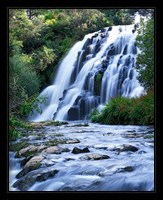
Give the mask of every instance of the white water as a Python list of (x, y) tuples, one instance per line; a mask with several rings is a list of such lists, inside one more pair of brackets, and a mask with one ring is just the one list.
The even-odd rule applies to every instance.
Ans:
[[(59, 144), (58, 147), (67, 148), (71, 151), (58, 154), (41, 154), (44, 156), (45, 162), (55, 162), (49, 167), (60, 171), (53, 177), (51, 177), (44, 181), (36, 182), (31, 186), (29, 187), (28, 191), (154, 191), (154, 138), (143, 138), (149, 132), (153, 132), (153, 127), (147, 126), (136, 126), (126, 125), (124, 126), (92, 124), (90, 123), (88, 127), (73, 127), (74, 122), (70, 124), (58, 127), (47, 127), (44, 133), (38, 131), (37, 134), (42, 134), (51, 141), (52, 139), (52, 135), (56, 137), (60, 134), (60, 138), (78, 139), (81, 143), (71, 144)], [(10, 190), (20, 190), (17, 188), (13, 188), (12, 184), (18, 180), (12, 175), (16, 175), (21, 169), (19, 163), (20, 159), (14, 159), (14, 153), (10, 155)], [(128, 144), (138, 148), (137, 152), (125, 151), (120, 153), (112, 150), (124, 144)], [(91, 153), (96, 153), (102, 155), (106, 155), (110, 157), (109, 159), (97, 160), (85, 160), (80, 157), (89, 155)], [(72, 151), (74, 147), (82, 148), (87, 147), (91, 151), (88, 153), (73, 154)], [(45, 140), (29, 140), (33, 144), (37, 144), (45, 142)], [(134, 171), (121, 171), (122, 168), (128, 167), (128, 166), (132, 167)], [(48, 169), (48, 167), (42, 166), (40, 169)], [(134, 134), (133, 138), (130, 136)], [(37, 173), (39, 174), (39, 168)], [(25, 179), (25, 175), (22, 179)]]
[[(46, 106), (42, 105), (43, 114), (36, 114), (36, 111), (28, 120), (35, 121), (44, 121), (53, 119), (56, 120), (78, 120), (86, 118), (87, 116), (93, 108), (105, 103), (109, 101), (113, 97), (120, 95), (126, 97), (133, 97), (142, 95), (144, 91), (143, 87), (141, 87), (137, 79), (136, 80), (137, 73), (135, 69), (135, 65), (137, 53), (139, 51), (135, 44), (136, 30), (133, 34), (133, 25), (129, 25), (125, 26), (113, 26), (111, 31), (107, 27), (104, 31), (100, 31), (86, 35), (84, 39), (74, 45), (59, 67), (53, 84), (45, 89), (40, 95), (41, 96), (47, 95), (48, 98)], [(97, 94), (96, 87), (97, 84), (96, 79), (98, 73), (103, 73), (100, 93)], [(103, 62), (107, 64), (104, 66)]]

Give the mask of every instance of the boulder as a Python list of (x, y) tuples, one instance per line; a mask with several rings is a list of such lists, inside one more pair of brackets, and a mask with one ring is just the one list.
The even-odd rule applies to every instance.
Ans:
[(41, 156), (35, 156), (32, 158), (24, 165), (23, 170), (19, 172), (16, 176), (16, 178), (20, 178), (27, 174), (28, 172), (36, 169), (40, 167), (41, 163), (40, 163), (44, 158), (44, 157), (40, 155)]
[(31, 145), (28, 146), (28, 147), (21, 149), (18, 153), (17, 151), (17, 156), (15, 157), (19, 157), (22, 156), (27, 157), (37, 152), (39, 152), (47, 147), (44, 145), (37, 146)]
[(13, 184), (14, 189), (15, 188), (17, 188), (21, 191), (26, 191), (37, 181), (44, 181), (51, 177), (53, 177), (57, 172), (58, 174), (58, 170), (57, 170), (52, 167), (47, 168), (49, 167), (42, 169), (41, 168), (37, 170), (31, 171), (29, 173), (22, 177)]
[(75, 106), (71, 107), (68, 111), (68, 120), (75, 120), (79, 119), (79, 107), (78, 106)]
[(86, 147), (82, 149), (78, 148), (79, 147), (74, 147), (72, 151), (72, 153), (77, 154), (82, 153), (86, 153), (90, 152), (88, 148), (89, 147)]
[(138, 148), (134, 146), (126, 144), (123, 144), (123, 145), (117, 148), (112, 149), (115, 150), (119, 152), (130, 151), (134, 152), (138, 151)]
[(53, 154), (61, 154), (63, 152), (67, 152), (70, 150), (67, 148), (63, 148), (55, 146), (51, 146), (53, 147), (49, 147), (43, 150), (44, 153)]

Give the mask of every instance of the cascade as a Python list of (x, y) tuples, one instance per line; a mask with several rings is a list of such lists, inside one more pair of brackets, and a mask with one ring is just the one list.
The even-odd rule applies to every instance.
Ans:
[(41, 104), (42, 114), (38, 114), (35, 110), (29, 117), (30, 121), (60, 120), (58, 121), (66, 120), (82, 120), (87, 118), (90, 113), (94, 108), (104, 104), (116, 96), (133, 97), (139, 96), (143, 94), (144, 90), (140, 85), (136, 77), (138, 73), (135, 69), (136, 58), (139, 51), (136, 45), (135, 39), (137, 34), (134, 28), (134, 25), (125, 25), (119, 26), (106, 27), (96, 32), (86, 35), (83, 40), (76, 43), (63, 60), (58, 68), (53, 84), (44, 89), (38, 97), (47, 96), (47, 100), (46, 105)]

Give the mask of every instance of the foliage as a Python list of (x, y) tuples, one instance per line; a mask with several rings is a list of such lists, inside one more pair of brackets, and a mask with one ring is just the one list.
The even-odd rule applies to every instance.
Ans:
[(137, 58), (136, 67), (139, 72), (138, 79), (139, 81), (146, 90), (152, 89), (153, 86), (154, 88), (154, 21), (153, 19), (149, 19), (147, 22), (143, 22), (142, 20), (141, 26), (139, 30), (139, 34), (137, 38), (137, 45), (140, 49), (141, 51)]
[[(123, 24), (132, 24), (135, 13), (138, 12), (143, 15), (151, 17), (146, 24), (142, 24), (137, 40), (137, 44), (142, 53), (138, 56), (137, 63), (137, 68), (140, 73), (139, 80), (147, 90), (152, 88), (154, 80), (153, 76), (154, 58), (154, 50), (153, 46), (154, 40), (154, 24), (152, 16), (154, 15), (152, 9), (93, 9), (9, 9), (9, 112), (13, 115), (20, 118), (24, 118), (34, 109), (41, 113), (39, 105), (45, 101), (35, 97), (43, 89), (52, 82), (55, 73), (59, 64), (65, 55), (69, 50), (77, 41), (82, 39), (86, 34), (97, 31), (107, 26)], [(110, 108), (110, 102), (107, 106), (109, 110), (114, 107), (114, 103), (120, 105), (115, 110), (115, 112), (110, 115), (107, 110), (103, 111), (106, 118), (112, 115), (117, 117), (112, 123), (116, 123), (118, 120), (124, 123), (128, 123), (128, 120), (125, 115), (128, 111), (127, 105), (129, 105), (131, 100), (133, 105), (134, 100), (119, 99), (113, 101)], [(99, 93), (101, 81), (101, 74), (98, 74), (96, 78), (97, 83), (97, 94)], [(96, 114), (92, 115), (95, 121), (102, 121), (103, 115), (96, 112)], [(18, 136), (17, 128), (12, 130), (11, 134)], [(132, 122), (136, 124), (136, 117), (131, 115)], [(136, 114), (135, 115), (139, 115), (139, 109), (132, 108)], [(120, 109), (124, 112), (119, 115)], [(152, 112), (149, 109), (148, 112)], [(149, 121), (146, 118), (145, 121)], [(135, 100), (135, 105), (137, 101)]]
[(28, 123), (23, 121), (19, 119), (13, 115), (10, 114), (9, 119), (9, 140), (15, 140), (20, 137), (21, 137), (21, 131), (17, 128), (23, 128), (27, 129), (27, 130), (31, 128), (29, 124)]
[(37, 97), (36, 96), (36, 95), (31, 97), (30, 99), (27, 94), (26, 96), (25, 94), (25, 98), (23, 102), (23, 103), (20, 108), (20, 115), (23, 119), (23, 117), (27, 117), (30, 113), (34, 111), (34, 110), (41, 114), (42, 112), (41, 106), (42, 104), (46, 104), (47, 96)]
[(101, 113), (98, 113), (100, 112), (96, 110), (95, 109), (91, 115), (91, 121), (93, 122), (97, 122), (107, 124), (139, 124), (141, 125), (154, 124), (154, 94), (151, 90), (148, 94), (143, 96), (139, 98), (134, 98), (128, 99), (130, 98), (119, 97), (111, 99), (105, 106)]
[(102, 12), (105, 13), (106, 16), (112, 21), (113, 25), (125, 25), (132, 24), (134, 19), (134, 16), (135, 12), (131, 13), (129, 13), (129, 9), (98, 9)]

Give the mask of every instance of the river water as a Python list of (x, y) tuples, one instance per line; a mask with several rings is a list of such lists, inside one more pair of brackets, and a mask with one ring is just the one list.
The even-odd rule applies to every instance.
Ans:
[[(25, 137), (29, 143), (34, 144), (38, 143), (43, 144), (45, 141), (50, 140), (52, 134), (56, 137), (60, 138), (76, 139), (80, 141), (79, 143), (63, 144), (58, 144), (59, 147), (68, 148), (69, 152), (63, 152), (60, 154), (48, 153), (50, 154), (44, 154), (45, 161), (53, 163), (49, 166), (53, 169), (58, 170), (58, 173), (44, 181), (36, 182), (27, 189), (27, 191), (154, 191), (154, 126), (148, 126), (118, 125), (104, 125), (89, 123), (88, 126), (76, 126), (78, 122), (73, 122), (66, 125), (56, 127), (54, 126), (48, 126), (44, 127), (44, 131), (38, 134), (44, 134), (44, 140), (40, 139)], [(19, 162), (24, 158), (15, 158), (15, 152), (9, 152), (9, 191), (20, 191), (18, 187), (13, 187), (13, 185), (18, 179), (14, 177), (22, 170)], [(77, 146), (79, 149), (88, 148), (90, 152), (74, 154), (72, 151)], [(89, 155), (103, 155), (108, 156), (107, 159), (88, 159)], [(135, 147), (135, 149), (123, 149), (123, 145)], [(41, 168), (45, 167), (43, 164)]]

